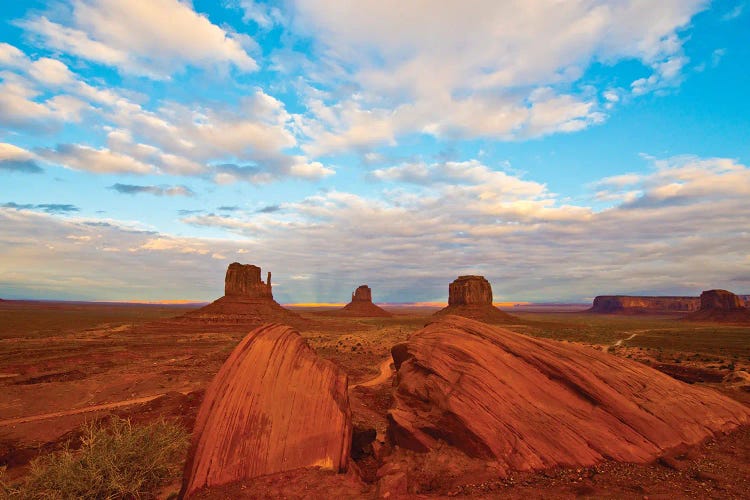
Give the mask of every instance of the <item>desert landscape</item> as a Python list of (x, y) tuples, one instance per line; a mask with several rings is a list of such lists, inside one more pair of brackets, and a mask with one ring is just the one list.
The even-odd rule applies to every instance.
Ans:
[(750, 0), (665, 0), (452, 0), (6, 0), (0, 10), (0, 500), (589, 498), (621, 499), (750, 499), (750, 43)]
[(157, 497), (223, 498), (290, 497), (396, 498), (401, 497), (571, 497), (690, 496), (740, 498), (747, 493), (750, 468), (750, 325), (744, 300), (725, 291), (704, 292), (692, 312), (675, 312), (671, 300), (632, 297), (621, 302), (636, 304), (638, 310), (601, 313), (596, 307), (538, 312), (502, 311), (493, 306), (491, 284), (481, 276), (461, 276), (449, 285), (449, 307), (390, 306), (388, 312), (372, 304), (372, 289), (359, 285), (350, 304), (338, 311), (309, 307), (291, 311), (274, 302), (271, 280), (261, 281), (259, 266), (231, 264), (225, 272), (225, 295), (207, 306), (4, 301), (0, 304), (3, 401), (0, 407), (0, 460), (5, 469), (2, 483), (10, 497), (44, 457), (79, 447), (85, 423), (125, 419), (138, 427), (171, 420), (185, 439), (172, 470), (151, 493)]

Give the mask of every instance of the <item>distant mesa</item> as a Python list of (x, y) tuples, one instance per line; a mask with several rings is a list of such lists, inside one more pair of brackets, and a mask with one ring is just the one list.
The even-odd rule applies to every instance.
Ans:
[(691, 321), (703, 321), (733, 323), (750, 323), (750, 311), (746, 306), (746, 302), (739, 296), (726, 290), (717, 289), (702, 292), (700, 298), (700, 309), (685, 318)]
[(608, 459), (625, 462), (648, 463), (673, 447), (696, 444), (718, 432), (727, 432), (750, 422), (750, 408), (711, 389), (686, 384), (643, 364), (583, 346), (521, 335), (506, 329), (455, 316), (445, 316), (411, 335), (407, 342), (393, 347), (392, 356), (397, 369), (393, 404), (388, 414), (388, 438), (392, 444), (419, 452), (441, 449), (447, 444), (470, 456), (496, 462), (503, 471), (544, 469), (559, 466), (589, 466)]
[(520, 321), (517, 318), (502, 311), (493, 305), (493, 296), (490, 283), (482, 276), (466, 275), (460, 276), (449, 285), (449, 302), (447, 307), (442, 309), (433, 315), (438, 316), (452, 314), (492, 323), (508, 323)]
[(284, 308), (273, 299), (271, 279), (271, 273), (268, 271), (266, 283), (261, 280), (261, 268), (257, 266), (248, 264), (241, 264), (236, 262), (229, 265), (225, 277), (225, 295), (213, 302), (197, 310), (186, 314), (181, 318), (192, 320), (196, 319), (212, 323), (239, 323), (253, 325), (258, 325), (269, 322), (282, 322), (296, 326), (302, 326), (306, 321), (295, 313)]
[(700, 303), (699, 298), (695, 297), (667, 296), (622, 296), (618, 295), (608, 296), (596, 296), (589, 311), (594, 313), (613, 314), (633, 314), (656, 313), (692, 312), (698, 310)]
[[(587, 312), (606, 314), (640, 314), (689, 313), (698, 311), (701, 307), (701, 301), (700, 297), (678, 296), (637, 296), (615, 295), (603, 295), (595, 297), (592, 307)], [(746, 308), (750, 300), (750, 295), (738, 296)]]
[(351, 302), (339, 310), (331, 311), (329, 315), (353, 317), (390, 317), (393, 315), (372, 302), (372, 293), (371, 288), (367, 285), (361, 285), (352, 293)]
[(188, 497), (199, 489), (305, 467), (318, 467), (339, 472), (347, 469), (352, 436), (351, 415), (348, 396), (348, 379), (346, 373), (331, 361), (320, 358), (298, 333), (291, 328), (280, 324), (268, 324), (251, 331), (234, 349), (209, 386), (199, 410), (186, 465), (181, 495)]

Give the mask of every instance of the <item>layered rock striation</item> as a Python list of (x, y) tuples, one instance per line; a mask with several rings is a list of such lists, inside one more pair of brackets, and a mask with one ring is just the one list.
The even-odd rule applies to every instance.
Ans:
[(352, 294), (351, 302), (339, 310), (331, 312), (332, 315), (354, 317), (390, 317), (393, 315), (372, 302), (372, 293), (371, 288), (367, 285), (360, 285)]
[(456, 315), (493, 323), (505, 323), (518, 322), (516, 318), (500, 310), (493, 305), (493, 297), (490, 283), (483, 276), (467, 275), (460, 276), (449, 285), (449, 297), (448, 306), (435, 313), (436, 316), (451, 315)]
[(692, 321), (703, 321), (737, 323), (750, 323), (750, 311), (745, 305), (745, 301), (740, 297), (731, 292), (724, 290), (717, 289), (702, 292), (700, 299), (700, 309), (685, 318)]
[(588, 312), (610, 314), (629, 314), (662, 313), (690, 312), (698, 310), (700, 303), (700, 299), (696, 297), (662, 296), (597, 296)]
[(244, 265), (236, 262), (229, 265), (225, 277), (225, 295), (210, 304), (199, 309), (185, 314), (182, 318), (188, 320), (198, 320), (209, 323), (226, 324), (239, 324), (254, 326), (269, 322), (282, 322), (300, 327), (305, 325), (305, 320), (295, 313), (284, 308), (273, 299), (271, 280), (271, 273), (268, 271), (266, 283), (261, 280), (261, 268), (253, 265)]
[(352, 432), (347, 375), (332, 362), (319, 358), (299, 334), (288, 326), (270, 323), (250, 332), (234, 350), (221, 368), (208, 388), (198, 413), (184, 475), (182, 495), (187, 496), (201, 488), (215, 486), (278, 472), (307, 467), (318, 467), (341, 472), (347, 469)]
[(388, 435), (393, 444), (421, 452), (439, 448), (442, 441), (471, 456), (497, 462), (502, 470), (531, 470), (562, 466), (588, 466), (606, 459), (628, 462), (646, 463), (677, 446), (695, 444), (716, 433), (729, 431), (750, 421), (750, 408), (707, 388), (687, 385), (644, 365), (583, 346), (529, 337), (465, 318), (448, 315), (412, 335), (407, 343), (396, 345), (391, 351), (397, 370), (393, 407), (389, 412)]

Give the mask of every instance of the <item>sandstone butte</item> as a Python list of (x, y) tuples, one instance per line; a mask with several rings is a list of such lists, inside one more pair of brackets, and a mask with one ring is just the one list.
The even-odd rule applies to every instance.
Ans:
[(447, 307), (436, 312), (434, 316), (451, 315), (461, 316), (492, 323), (511, 323), (520, 321), (513, 316), (502, 311), (493, 305), (493, 296), (490, 283), (482, 276), (467, 275), (460, 276), (449, 285), (449, 302)]
[(413, 334), (407, 342), (393, 347), (392, 353), (397, 369), (394, 404), (389, 412), (389, 438), (394, 444), (417, 451), (434, 450), (439, 439), (471, 456), (496, 461), (501, 471), (542, 469), (557, 466), (587, 466), (605, 459), (645, 463), (678, 446), (695, 444), (716, 433), (729, 431), (750, 421), (750, 408), (710, 389), (685, 384), (642, 364), (586, 347), (557, 341), (527, 337), (502, 328), (455, 316), (448, 316)]
[(750, 323), (750, 311), (745, 305), (745, 301), (740, 297), (729, 291), (717, 290), (702, 291), (700, 298), (700, 309), (685, 318), (691, 321), (703, 321), (733, 323)]
[(367, 285), (361, 285), (352, 293), (352, 297), (350, 302), (340, 310), (334, 311), (330, 314), (338, 316), (361, 317), (391, 317), (392, 314), (379, 307), (372, 302), (372, 293), (371, 288)]
[(229, 265), (225, 277), (225, 295), (215, 301), (195, 311), (185, 314), (182, 319), (197, 320), (212, 323), (239, 323), (251, 325), (258, 325), (269, 322), (281, 322), (297, 326), (305, 325), (305, 320), (295, 313), (284, 308), (273, 299), (271, 280), (271, 273), (268, 271), (266, 283), (261, 280), (261, 268), (257, 266), (248, 264), (241, 264), (236, 262)]
[(197, 416), (183, 481), (182, 496), (189, 496), (197, 490), (272, 473), (306, 467), (318, 467), (340, 471), (347, 469), (352, 432), (347, 375), (332, 362), (318, 357), (297, 332), (284, 325), (268, 324), (251, 331), (233, 351), (208, 387)]

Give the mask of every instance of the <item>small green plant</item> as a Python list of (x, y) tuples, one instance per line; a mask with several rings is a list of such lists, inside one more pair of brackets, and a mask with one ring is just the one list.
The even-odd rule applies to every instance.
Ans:
[(10, 485), (0, 473), (0, 496), (27, 499), (92, 499), (153, 498), (155, 489), (167, 481), (179, 477), (189, 441), (187, 430), (183, 426), (164, 420), (141, 426), (134, 425), (128, 420), (115, 418), (106, 423), (89, 423), (84, 426), (80, 449), (72, 450), (68, 444), (62, 451), (38, 457), (32, 462), (28, 475), (20, 482)]

